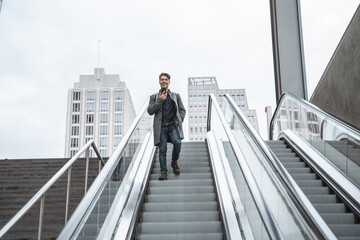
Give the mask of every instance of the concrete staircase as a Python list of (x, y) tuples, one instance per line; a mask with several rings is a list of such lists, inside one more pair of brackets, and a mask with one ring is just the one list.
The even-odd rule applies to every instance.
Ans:
[[(0, 160), (0, 227), (4, 226), (27, 202), (69, 159), (19, 159), (15, 160)], [(46, 194), (42, 238), (45, 239), (55, 239), (60, 232), (64, 225), (65, 213), (67, 174), (66, 172), (58, 181)], [(39, 219), (39, 203), (37, 203), (5, 236), (3, 239), (37, 239)], [(72, 178), (70, 195), (69, 216), (70, 216), (84, 195), (85, 167), (85, 159), (79, 159), (72, 169)], [(98, 159), (90, 159), (89, 170), (89, 179), (88, 188), (98, 174)]]
[(182, 173), (178, 176), (174, 175), (171, 166), (171, 162), (172, 144), (168, 144), (167, 160), (168, 174), (168, 180), (160, 181), (158, 179), (160, 175), (160, 167), (157, 153), (154, 166), (152, 170), (149, 184), (136, 229), (136, 239), (144, 239), (148, 240), (163, 239), (194, 239), (199, 240), (204, 239), (223, 239), (222, 225), (220, 221), (220, 216), (212, 172), (210, 165), (208, 150), (205, 142), (183, 142), (179, 162), (178, 162)]
[(269, 146), (292, 177), (296, 182), (327, 224), (333, 232), (339, 239), (354, 240), (360, 238), (360, 227), (359, 220), (354, 213), (350, 212), (348, 207), (343, 203), (339, 197), (334, 194), (331, 190), (314, 172), (297, 154), (282, 141), (267, 141), (268, 146)]

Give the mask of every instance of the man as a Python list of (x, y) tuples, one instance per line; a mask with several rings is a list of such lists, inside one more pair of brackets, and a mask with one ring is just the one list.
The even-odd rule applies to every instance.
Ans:
[(153, 123), (154, 135), (154, 142), (155, 146), (159, 146), (159, 158), (161, 173), (159, 180), (167, 180), (167, 168), (166, 164), (167, 142), (171, 142), (173, 144), (172, 159), (171, 166), (175, 175), (180, 175), (180, 170), (178, 163), (179, 156), (181, 149), (181, 141), (184, 137), (182, 126), (182, 123), (185, 117), (186, 111), (182, 102), (180, 95), (177, 93), (170, 91), (169, 87), (170, 83), (170, 75), (167, 73), (161, 73), (159, 77), (159, 83), (161, 88), (158, 93), (151, 95), (147, 110), (150, 115), (156, 114), (155, 115)]

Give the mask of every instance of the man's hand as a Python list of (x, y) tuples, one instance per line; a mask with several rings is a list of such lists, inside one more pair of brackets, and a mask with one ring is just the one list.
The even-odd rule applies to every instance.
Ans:
[(165, 90), (163, 93), (162, 91), (159, 95), (159, 97), (163, 99), (164, 100), (165, 100), (167, 96), (167, 92)]

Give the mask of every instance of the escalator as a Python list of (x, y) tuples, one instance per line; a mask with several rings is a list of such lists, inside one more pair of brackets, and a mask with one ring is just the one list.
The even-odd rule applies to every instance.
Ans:
[(306, 160), (302, 158), (284, 141), (267, 141), (268, 145), (275, 154), (285, 168), (301, 189), (330, 228), (339, 239), (358, 239), (360, 235), (360, 225), (359, 216), (342, 200), (340, 196), (336, 194), (316, 172), (318, 171), (312, 168), (310, 164)]
[[(115, 152), (99, 175), (57, 239), (348, 239), (359, 239), (360, 235), (359, 215), (360, 188), (359, 172), (357, 154), (358, 132), (341, 125), (336, 124), (316, 108), (290, 95), (285, 96), (275, 112), (270, 133), (270, 141), (265, 142), (253, 128), (228, 94), (219, 101), (212, 94), (209, 99), (207, 137), (206, 142), (183, 142), (179, 163), (181, 170), (180, 176), (175, 176), (168, 161), (168, 181), (159, 181), (160, 170), (157, 151), (152, 142), (151, 118), (146, 113), (146, 103)], [(172, 144), (167, 148), (170, 157)], [(344, 157), (339, 162), (339, 156)]]
[[(151, 173), (149, 184), (136, 229), (136, 239), (223, 239), (223, 234), (220, 220), (220, 216), (213, 177), (210, 166), (210, 158), (205, 142), (183, 142), (179, 161), (179, 165), (181, 169), (181, 174), (177, 177), (172, 171), (170, 165), (171, 161), (168, 159), (167, 166), (170, 168), (168, 172), (168, 180), (164, 181), (159, 181), (160, 171), (160, 166), (157, 154)], [(171, 156), (172, 149), (172, 145), (169, 143), (167, 156)]]

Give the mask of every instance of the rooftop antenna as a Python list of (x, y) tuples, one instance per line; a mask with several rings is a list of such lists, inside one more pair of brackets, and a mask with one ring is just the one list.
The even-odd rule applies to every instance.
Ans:
[[(100, 65), (100, 38), (98, 41), (98, 62), (97, 75), (97, 79), (99, 82), (100, 78), (100, 69), (99, 71)], [(3, 0), (0, 0), (1, 1)]]

